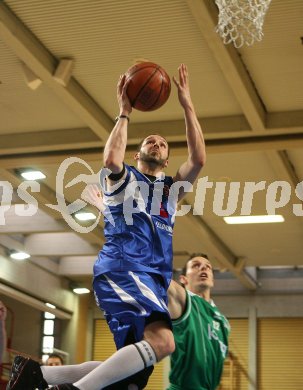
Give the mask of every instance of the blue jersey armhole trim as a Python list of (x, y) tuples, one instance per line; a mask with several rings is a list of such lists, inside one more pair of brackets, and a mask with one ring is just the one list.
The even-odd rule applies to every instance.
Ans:
[[(123, 183), (115, 191), (111, 192), (104, 191), (104, 195), (109, 196), (107, 197), (114, 196), (119, 193), (123, 191), (129, 182), (130, 180), (130, 175), (129, 166), (125, 164), (126, 170), (127, 170), (127, 174), (125, 178)], [(102, 182), (101, 185), (102, 189), (103, 188), (102, 186)]]

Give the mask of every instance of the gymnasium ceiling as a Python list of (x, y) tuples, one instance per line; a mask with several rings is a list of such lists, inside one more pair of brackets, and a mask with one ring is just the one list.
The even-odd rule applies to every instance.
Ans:
[[(117, 116), (116, 87), (118, 77), (139, 59), (146, 59), (161, 64), (171, 76), (176, 75), (179, 64), (183, 62), (189, 67), (192, 98), (206, 138), (207, 163), (200, 176), (213, 183), (213, 188), (207, 189), (204, 210), (194, 216), (190, 213), (176, 219), (174, 240), (175, 268), (181, 268), (189, 253), (207, 252), (218, 269), (235, 279), (246, 290), (260, 289), (257, 270), (290, 267), (300, 287), (303, 262), (303, 217), (294, 215), (293, 205), (302, 210), (302, 189), (296, 195), (295, 188), (303, 179), (303, 0), (273, 0), (265, 20), (263, 41), (236, 50), (232, 45), (224, 45), (215, 30), (218, 12), (213, 0), (144, 1), (140, 0), (72, 0), (7, 0), (0, 3), (0, 180), (8, 182), (14, 190), (12, 207), (3, 208), (7, 203), (2, 192), (2, 212), (0, 230), (0, 243), (3, 254), (10, 250), (24, 250), (32, 256), (30, 260), (54, 273), (76, 281), (90, 283), (93, 262), (103, 241), (102, 221), (95, 229), (86, 234), (77, 232), (68, 225), (60, 212), (46, 205), (57, 204), (56, 176), (61, 163), (69, 157), (77, 157), (89, 164), (75, 163), (68, 167), (63, 185), (64, 198), (68, 204), (80, 198), (87, 181), (93, 183), (102, 165), (102, 149)], [(170, 100), (156, 112), (144, 113), (134, 110), (131, 116), (127, 162), (131, 162), (135, 144), (146, 135), (155, 132), (162, 134), (173, 144), (167, 173), (172, 175), (186, 158), (186, 149), (182, 111), (173, 84)], [(251, 215), (272, 214), (275, 196), (277, 204), (275, 213), (283, 215), (285, 222), (274, 224), (228, 225), (220, 214), (215, 189), (226, 183), (225, 208), (229, 186), (233, 182), (240, 182), (239, 196), (232, 214), (240, 216), (245, 182), (261, 183), (259, 192), (254, 193)], [(39, 211), (31, 217), (17, 216), (15, 205), (22, 203), (20, 169), (39, 168), (47, 177), (40, 181), (40, 191), (31, 193), (39, 203)], [(58, 79), (63, 59), (73, 60), (72, 77), (63, 86)], [(193, 206), (200, 190), (188, 194), (183, 205)], [(81, 173), (80, 182), (65, 185)], [(275, 181), (283, 181), (281, 193)], [(35, 90), (28, 86), (29, 79), (35, 87), (42, 82)], [(24, 68), (32, 73), (26, 80)]]

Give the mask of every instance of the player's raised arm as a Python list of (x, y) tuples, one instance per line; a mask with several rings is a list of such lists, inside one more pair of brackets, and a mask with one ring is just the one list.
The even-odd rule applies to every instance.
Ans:
[(123, 169), (123, 163), (125, 155), (125, 151), (127, 142), (127, 129), (129, 120), (129, 116), (132, 110), (131, 104), (126, 93), (127, 88), (127, 84), (126, 80), (125, 75), (121, 75), (118, 82), (117, 89), (117, 98), (119, 106), (119, 115), (116, 119), (116, 123), (105, 145), (104, 152), (104, 166), (110, 169), (113, 174), (119, 174)]
[(184, 288), (176, 282), (173, 280), (171, 280), (168, 290), (168, 307), (170, 315), (172, 319), (178, 319), (183, 313), (185, 309), (186, 303), (186, 293)]
[[(178, 90), (178, 96), (180, 103), (184, 110), (188, 151), (188, 157), (186, 162), (182, 164), (175, 176), (174, 181), (187, 181), (193, 184), (206, 161), (206, 156), (204, 139), (201, 127), (197, 118), (190, 94), (188, 71), (186, 65), (181, 64), (179, 68), (179, 81), (174, 76), (173, 80)], [(184, 196), (184, 192), (180, 191), (179, 200)]]

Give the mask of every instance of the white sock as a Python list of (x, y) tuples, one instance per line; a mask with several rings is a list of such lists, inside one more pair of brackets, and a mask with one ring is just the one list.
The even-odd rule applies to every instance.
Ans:
[(148, 342), (144, 341), (124, 347), (113, 354), (110, 358), (105, 361), (83, 378), (72, 384), (81, 390), (99, 390), (109, 385), (132, 375), (139, 371), (156, 363), (157, 360), (154, 351)]
[(75, 382), (79, 380), (89, 373), (103, 362), (97, 361), (90, 361), (84, 363), (75, 365), (51, 366), (41, 366), (42, 373), (44, 378), (47, 382), (47, 383), (51, 385), (55, 385), (65, 383), (71, 383)]

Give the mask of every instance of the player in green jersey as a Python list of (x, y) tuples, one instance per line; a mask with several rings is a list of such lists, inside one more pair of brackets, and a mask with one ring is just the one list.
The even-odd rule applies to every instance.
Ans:
[(168, 390), (215, 390), (219, 384), (223, 368), (224, 360), (228, 351), (228, 338), (230, 326), (225, 316), (220, 313), (210, 297), (210, 291), (214, 284), (212, 266), (206, 255), (198, 254), (190, 257), (185, 266), (180, 277), (180, 281), (185, 288), (172, 280), (168, 291), (169, 297), (169, 310), (172, 320), (176, 348), (171, 357), (171, 369), (169, 377), (170, 383)]

